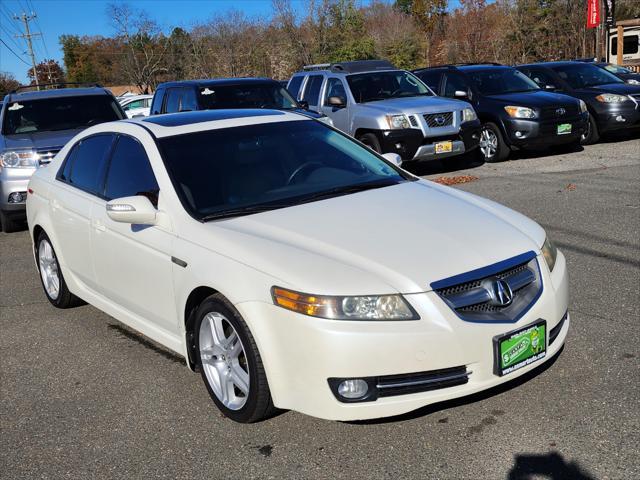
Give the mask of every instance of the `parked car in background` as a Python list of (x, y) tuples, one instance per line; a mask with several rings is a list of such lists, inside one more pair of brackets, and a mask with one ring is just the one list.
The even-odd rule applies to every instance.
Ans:
[[(29, 185), (27, 212), (38, 272), (47, 299), (58, 308), (71, 307), (83, 299), (183, 357), (192, 369), (198, 369), (215, 406), (226, 416), (238, 422), (255, 422), (272, 414), (275, 408), (291, 409), (325, 419), (356, 420), (399, 415), (430, 404), (476, 393), (513, 380), (549, 361), (563, 348), (570, 327), (568, 282), (566, 260), (537, 223), (495, 202), (415, 177), (338, 130), (296, 113), (262, 109), (204, 111), (154, 116), (96, 126), (73, 138), (48, 168), (36, 172)], [(197, 404), (189, 414), (204, 411)]]
[(40, 167), (48, 164), (69, 139), (85, 128), (99, 123), (127, 118), (122, 109), (109, 90), (100, 87), (88, 88), (65, 88), (35, 91), (14, 91), (5, 96), (0, 114), (0, 225), (5, 232), (13, 231), (19, 227), (19, 221), (25, 219), (25, 202), (27, 195), (27, 184), (32, 174)]
[(548, 91), (558, 92), (575, 97), (586, 103), (589, 114), (589, 120), (588, 127), (582, 138), (583, 144), (589, 144), (597, 142), (603, 133), (640, 126), (640, 85), (630, 85), (606, 70), (590, 63), (567, 61), (563, 62), (551, 62), (521, 65), (516, 67), (543, 88)]
[(470, 64), (466, 65), (449, 65), (415, 70), (414, 73), (436, 92), (445, 97), (466, 99), (473, 105), (482, 123), (480, 149), (486, 162), (493, 162), (506, 160), (513, 149), (544, 148), (556, 145), (577, 144), (587, 127), (588, 117), (584, 102), (565, 95), (543, 91), (539, 86), (522, 73), (511, 67), (498, 64)]
[(478, 147), (480, 125), (473, 108), (466, 102), (439, 98), (412, 73), (398, 69), (388, 62), (372, 60), (308, 66), (304, 70), (293, 75), (288, 84), (288, 90), (298, 99), (323, 112), (332, 119), (335, 127), (352, 136), (379, 153), (397, 153), (405, 162), (441, 158), (462, 154)]
[(297, 102), (281, 83), (267, 78), (230, 78), (228, 79), (193, 80), (162, 83), (157, 88), (153, 98), (151, 109), (151, 115), (203, 110), (230, 109), (251, 109), (262, 108), (296, 112), (331, 125), (331, 119), (321, 113), (309, 109), (307, 104), (303, 102)]
[(125, 112), (128, 118), (131, 118), (139, 116), (148, 116), (149, 114), (153, 95), (129, 95), (116, 98)]
[(577, 59), (573, 61), (575, 61), (593, 64), (608, 71), (627, 83), (634, 85), (640, 85), (640, 74), (622, 66), (605, 62), (598, 61), (592, 58), (590, 59)]

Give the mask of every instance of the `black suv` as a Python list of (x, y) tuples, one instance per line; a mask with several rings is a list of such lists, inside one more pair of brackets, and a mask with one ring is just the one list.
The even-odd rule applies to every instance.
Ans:
[(593, 64), (574, 61), (564, 61), (521, 65), (516, 67), (543, 88), (549, 91), (560, 92), (582, 100), (586, 103), (589, 113), (589, 126), (582, 139), (582, 143), (589, 144), (597, 142), (601, 134), (609, 131), (629, 128), (640, 125), (640, 85), (630, 85), (604, 69)]
[(332, 125), (328, 117), (323, 114), (309, 110), (306, 102), (297, 102), (285, 88), (277, 81), (266, 78), (232, 78), (228, 79), (193, 80), (161, 83), (156, 90), (151, 104), (150, 115), (202, 110), (225, 109), (253, 109), (260, 108), (293, 111), (297, 112)]
[(567, 144), (577, 144), (587, 127), (588, 116), (584, 102), (568, 96), (542, 90), (539, 86), (522, 73), (512, 67), (496, 64), (467, 64), (435, 67), (415, 70), (414, 73), (439, 95), (466, 100), (472, 104), (482, 124), (480, 149), (486, 161), (492, 162), (505, 160), (512, 149), (527, 148), (536, 148)]

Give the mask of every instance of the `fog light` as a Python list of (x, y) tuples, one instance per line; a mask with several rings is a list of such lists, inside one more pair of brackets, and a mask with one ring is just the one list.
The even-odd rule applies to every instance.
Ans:
[(14, 192), (9, 195), (8, 200), (9, 203), (21, 203), (25, 201), (27, 196), (27, 192)]
[(516, 130), (515, 135), (518, 138), (522, 138), (523, 134), (522, 132), (518, 131), (517, 132)]
[(338, 387), (338, 393), (341, 397), (349, 399), (358, 399), (363, 397), (367, 394), (368, 390), (368, 386), (367, 382), (361, 379), (352, 379), (348, 380), (345, 380), (340, 383)]

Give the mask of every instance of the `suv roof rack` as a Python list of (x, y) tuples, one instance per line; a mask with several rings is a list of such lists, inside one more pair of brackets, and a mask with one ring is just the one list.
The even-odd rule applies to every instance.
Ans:
[(445, 64), (433, 65), (412, 70), (414, 72), (427, 69), (434, 68), (460, 67), (461, 66), (473, 66), (477, 65), (478, 66), (485, 65), (502, 66), (506, 66), (500, 63), (494, 62), (469, 62), (467, 63), (457, 63)]
[[(101, 84), (97, 83), (83, 82), (57, 82), (59, 83), (40, 84), (39, 86), (40, 88), (47, 87), (51, 87), (45, 89), (57, 89), (64, 88), (68, 85), (76, 86), (81, 87), (91, 87), (104, 88)], [(8, 92), (10, 94), (16, 93), (21, 90), (33, 89), (37, 89), (39, 87), (35, 85), (22, 85)]]
[(383, 70), (393, 70), (398, 69), (393, 64), (385, 60), (361, 60), (357, 61), (353, 61), (334, 63), (324, 63), (304, 66), (302, 71), (329, 70), (333, 72), (354, 73)]

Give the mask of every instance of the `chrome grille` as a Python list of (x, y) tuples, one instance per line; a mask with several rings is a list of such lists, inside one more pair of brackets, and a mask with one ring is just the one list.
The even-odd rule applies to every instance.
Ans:
[(580, 112), (578, 105), (564, 105), (560, 106), (544, 107), (541, 111), (541, 115), (540, 115), (542, 119), (553, 119), (562, 120), (562, 119), (578, 115)]
[[(467, 321), (490, 322), (513, 322), (522, 316), (537, 299), (542, 290), (542, 281), (534, 251), (479, 270), (477, 274), (472, 272), (431, 284), (434, 290), (460, 318)], [(505, 290), (510, 292), (511, 300), (505, 303), (503, 298), (497, 298), (496, 291), (498, 284)]]
[(418, 122), (415, 116), (411, 115), (409, 117), (410, 124), (414, 127), (418, 127)]
[(440, 113), (432, 113), (424, 114), (423, 116), (429, 128), (437, 128), (442, 127), (449, 126), (453, 124), (453, 112), (442, 112)]
[(40, 164), (46, 164), (51, 162), (55, 156), (62, 148), (62, 146), (57, 147), (35, 149), (39, 156), (39, 160)]

